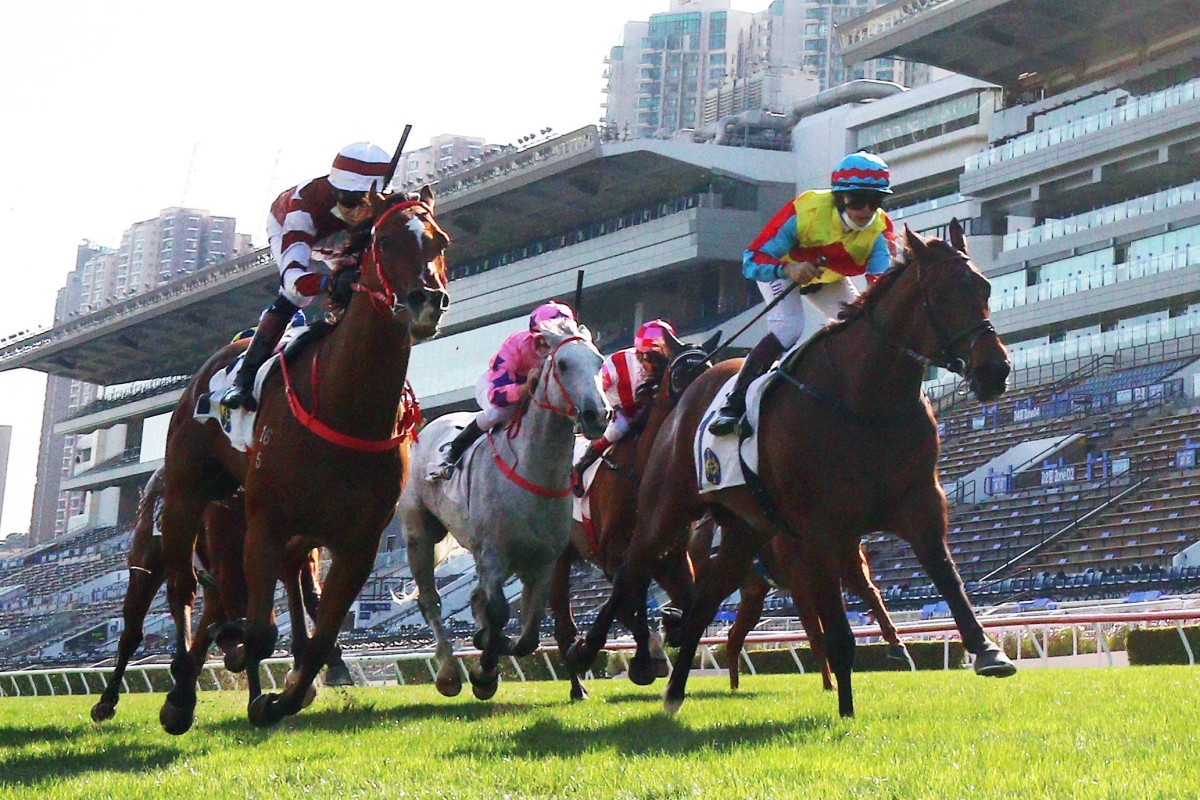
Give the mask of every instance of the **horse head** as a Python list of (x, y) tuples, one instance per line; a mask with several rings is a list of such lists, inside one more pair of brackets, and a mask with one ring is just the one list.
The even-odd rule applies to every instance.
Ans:
[(990, 320), (988, 304), (991, 288), (990, 283), (969, 258), (962, 228), (957, 219), (952, 219), (949, 228), (949, 241), (925, 238), (905, 228), (906, 242), (915, 274), (918, 297), (933, 345), (926, 350), (932, 363), (962, 376), (980, 401), (993, 400), (1005, 391), (1011, 366), (1007, 351)]
[(666, 373), (670, 405), (674, 405), (683, 393), (699, 375), (712, 367), (710, 357), (721, 337), (721, 332), (717, 331), (706, 341), (698, 346), (678, 340), (674, 335), (667, 331), (667, 340), (670, 358)]
[(538, 405), (573, 419), (586, 437), (592, 440), (600, 438), (612, 417), (613, 411), (601, 388), (600, 372), (603, 358), (592, 342), (590, 331), (572, 320), (561, 318), (543, 324), (542, 337), (550, 350), (545, 359), (534, 397)]
[(422, 188), (417, 199), (398, 197), (373, 225), (368, 256), (364, 261), (362, 284), (377, 307), (389, 311), (393, 316), (406, 315), (409, 332), (417, 340), (429, 339), (437, 333), (441, 317), (449, 304), (445, 251), (450, 239), (434, 218), (435, 199), (432, 190), (427, 186)]

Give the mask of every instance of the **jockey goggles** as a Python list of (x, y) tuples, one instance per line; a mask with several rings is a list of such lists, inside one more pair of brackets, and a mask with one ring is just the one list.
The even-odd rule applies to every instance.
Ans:
[(355, 208), (361, 205), (366, 199), (366, 192), (354, 192), (342, 190), (338, 190), (336, 196), (336, 201), (338, 205), (347, 208)]
[(876, 192), (864, 191), (849, 191), (840, 193), (846, 208), (852, 210), (861, 210), (865, 208), (878, 209), (882, 207), (884, 199), (883, 195)]

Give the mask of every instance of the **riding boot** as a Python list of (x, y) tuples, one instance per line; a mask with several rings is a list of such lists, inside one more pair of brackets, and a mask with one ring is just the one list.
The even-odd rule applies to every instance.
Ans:
[(443, 455), (443, 460), (429, 471), (427, 478), (432, 481), (448, 480), (465, 452), (483, 433), (476, 420), (473, 420), (463, 428), (449, 444), (444, 446)]
[(773, 333), (768, 333), (748, 354), (741, 367), (732, 390), (717, 415), (709, 425), (708, 432), (719, 436), (733, 434), (746, 412), (746, 392), (753, 381), (765, 373), (778, 358), (784, 353), (785, 349)]
[(571, 472), (571, 484), (572, 490), (576, 497), (582, 498), (586, 492), (583, 483), (583, 476), (587, 469), (597, 460), (611, 444), (603, 438), (590, 445), (576, 463)]
[(254, 383), (259, 369), (271, 355), (298, 307), (281, 297), (263, 312), (244, 356), (242, 364), (234, 378), (232, 388), (221, 398), (221, 404), (228, 409), (243, 408), (247, 411), (254, 411), (258, 405), (253, 396)]

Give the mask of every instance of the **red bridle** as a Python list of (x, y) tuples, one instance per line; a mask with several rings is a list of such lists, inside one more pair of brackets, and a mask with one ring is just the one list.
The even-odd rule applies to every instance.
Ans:
[[(374, 289), (362, 282), (357, 282), (352, 285), (353, 291), (367, 294), (376, 310), (385, 316), (394, 316), (402, 309), (408, 310), (400, 301), (390, 282), (380, 266), (381, 260), (377, 235), (381, 225), (392, 216), (409, 209), (415, 209), (417, 217), (438, 231), (443, 232), (434, 219), (432, 211), (426, 204), (418, 200), (408, 200), (396, 204), (383, 213), (372, 228), (368, 263), (363, 270), (365, 274), (368, 266), (373, 268), (373, 273), (381, 288)], [(444, 289), (444, 283), (437, 288)], [(435, 276), (439, 281), (441, 277)]]

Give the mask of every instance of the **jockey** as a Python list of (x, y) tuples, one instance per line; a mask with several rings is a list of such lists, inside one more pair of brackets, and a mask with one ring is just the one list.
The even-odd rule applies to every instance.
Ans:
[(614, 417), (601, 438), (592, 443), (574, 466), (571, 476), (573, 492), (580, 498), (584, 494), (582, 475), (607, 449), (625, 436), (649, 403), (665, 372), (668, 360), (666, 332), (674, 336), (674, 328), (663, 319), (655, 319), (640, 326), (634, 338), (634, 346), (620, 350), (606, 358), (601, 369), (602, 389), (615, 411)]
[(280, 295), (263, 313), (231, 389), (220, 402), (229, 409), (244, 408), (254, 411), (253, 386), (258, 369), (269, 358), (293, 314), (318, 295), (332, 288), (340, 295), (349, 288), (346, 282), (353, 279), (351, 270), (344, 270), (333, 276), (314, 272), (310, 259), (321, 259), (335, 269), (354, 260), (344, 252), (351, 230), (374, 219), (373, 194), (385, 188), (382, 184), (390, 163), (390, 155), (382, 148), (366, 141), (345, 146), (336, 156), (329, 174), (284, 191), (272, 205), (266, 225), (270, 248), (280, 274)]
[(484, 433), (511, 420), (516, 414), (521, 404), (536, 386), (542, 362), (549, 350), (541, 334), (543, 324), (558, 318), (576, 319), (570, 307), (552, 300), (535, 308), (529, 318), (528, 330), (511, 334), (502, 344), (489, 363), (489, 368), (479, 378), (476, 385), (476, 400), (482, 410), (476, 416), (449, 444), (443, 446), (443, 460), (430, 469), (426, 477), (430, 480), (447, 480), (470, 445)]
[(786, 205), (752, 242), (743, 257), (743, 274), (756, 282), (768, 303), (778, 298), (790, 281), (800, 287), (781, 300), (767, 316), (769, 332), (747, 355), (729, 397), (707, 430), (716, 435), (733, 434), (745, 413), (745, 398), (748, 387), (803, 336), (804, 327), (803, 298), (828, 318), (835, 318), (843, 305), (852, 302), (859, 294), (847, 277), (865, 274), (871, 285), (891, 266), (896, 249), (892, 223), (882, 207), (887, 194), (891, 194), (889, 167), (878, 155), (859, 151), (843, 158), (832, 173), (830, 189), (804, 192)]

